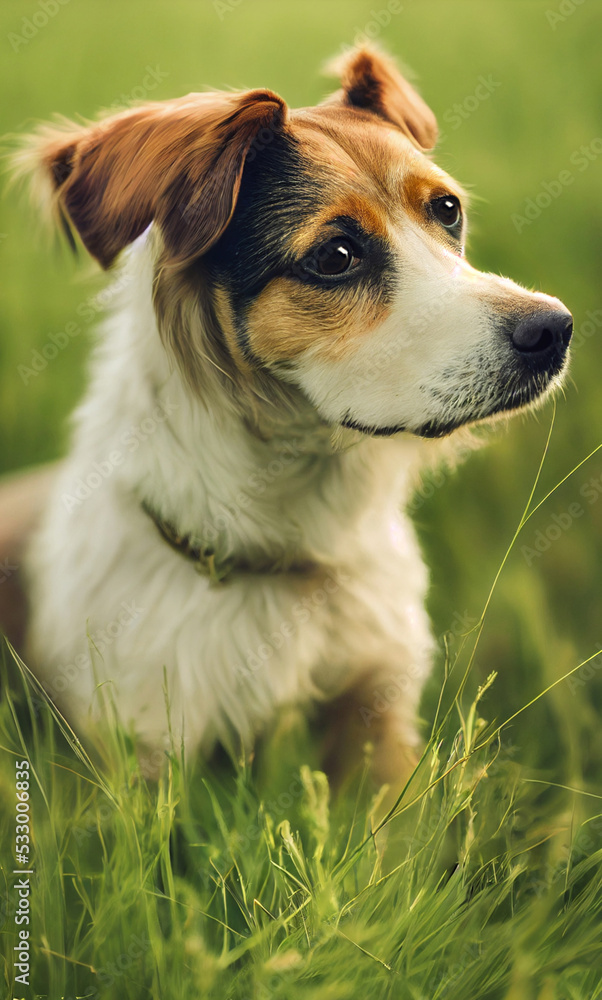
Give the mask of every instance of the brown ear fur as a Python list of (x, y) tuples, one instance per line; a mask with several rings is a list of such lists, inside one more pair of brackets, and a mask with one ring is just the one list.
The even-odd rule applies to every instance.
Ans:
[(31, 142), (27, 157), (42, 163), (46, 177), (50, 178), (59, 209), (65, 211), (89, 252), (105, 267), (154, 220), (158, 222), (163, 236), (166, 263), (183, 264), (204, 252), (222, 234), (234, 210), (245, 159), (256, 136), (263, 129), (277, 128), (285, 119), (286, 106), (280, 97), (266, 89), (241, 93), (192, 94), (182, 99), (130, 109), (85, 128), (64, 121), (59, 127), (43, 126)]
[(333, 96), (330, 101), (339, 101), (347, 106), (369, 111), (399, 127), (421, 150), (434, 148), (438, 132), (435, 116), (415, 90), (403, 77), (392, 60), (373, 46), (361, 45), (334, 60), (328, 67), (329, 74), (340, 76), (342, 89)]

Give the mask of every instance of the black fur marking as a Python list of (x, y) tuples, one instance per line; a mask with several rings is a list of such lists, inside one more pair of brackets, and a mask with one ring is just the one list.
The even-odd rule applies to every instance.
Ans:
[(340, 422), (344, 427), (355, 430), (370, 436), (380, 436), (387, 437), (408, 430), (405, 426), (401, 425), (386, 427), (378, 427), (365, 425), (346, 417)]
[(311, 216), (316, 200), (316, 181), (308, 177), (294, 138), (275, 133), (262, 151), (257, 152), (245, 166), (236, 207), (232, 218), (225, 232), (204, 257), (205, 263), (218, 281), (226, 284), (232, 295), (235, 307), (256, 297), (271, 278), (284, 272), (288, 263), (287, 256), (286, 236)]
[(361, 284), (375, 297), (390, 296), (393, 286), (393, 262), (391, 253), (381, 239), (364, 231), (357, 220), (344, 216), (332, 221), (327, 238), (346, 235), (357, 246), (360, 263), (347, 273), (327, 279), (311, 272), (306, 265), (316, 259), (324, 239), (301, 259), (296, 259), (290, 249), (290, 238), (313, 217), (325, 198), (324, 187), (302, 155), (295, 139), (288, 134), (274, 132), (260, 151), (255, 151), (244, 169), (238, 200), (231, 222), (224, 233), (202, 259), (211, 279), (227, 289), (233, 309), (237, 338), (241, 351), (250, 360), (254, 360), (249, 345), (246, 318), (249, 307), (270, 281), (278, 277), (287, 277), (315, 288), (317, 294), (342, 295)]
[(452, 421), (444, 423), (429, 422), (418, 428), (410, 428), (405, 425), (397, 425), (384, 427), (370, 426), (362, 424), (349, 418), (345, 418), (342, 422), (342, 426), (359, 431), (365, 434), (376, 437), (389, 437), (402, 432), (410, 433), (415, 436), (431, 438), (437, 438), (446, 436), (452, 433), (460, 424)]

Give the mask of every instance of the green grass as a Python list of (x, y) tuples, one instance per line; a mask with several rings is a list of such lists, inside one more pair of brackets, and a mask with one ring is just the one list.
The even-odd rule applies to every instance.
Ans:
[[(428, 741), (419, 765), (393, 806), (368, 791), (369, 743), (364, 773), (332, 801), (326, 775), (310, 766), (316, 751), (303, 718), (295, 711), (284, 713), (252, 762), (206, 764), (184, 758), (175, 744), (167, 754), (159, 782), (145, 780), (146, 761), (140, 762), (109, 701), (92, 760), (21, 662), (7, 653), (2, 673), (7, 696), (0, 712), (3, 799), (14, 801), (14, 761), (31, 760), (31, 819), (33, 831), (32, 981), (43, 996), (145, 998), (203, 997), (345, 1000), (359, 996), (421, 1000), (460, 996), (488, 1000), (602, 997), (602, 950), (598, 939), (602, 910), (602, 851), (594, 845), (602, 830), (602, 817), (588, 806), (602, 796), (571, 793), (571, 813), (563, 811), (557, 784), (528, 777), (507, 737), (509, 725), (550, 693), (543, 691), (509, 718), (491, 726), (480, 714), (484, 695), (496, 685), (494, 673), (468, 706), (463, 693), (488, 609), (450, 654)], [(3, 841), (12, 848), (14, 817), (6, 808), (0, 819)], [(8, 877), (4, 938), (11, 939), (14, 897)]]
[[(429, 604), (442, 652), (422, 705), (425, 738), (431, 732), (443, 681), (446, 642), (449, 666), (465, 641), (444, 698), (445, 726), (434, 740), (385, 837), (370, 838), (370, 793), (355, 786), (328, 807), (312, 738), (295, 715), (281, 719), (251, 768), (180, 761), (177, 747), (159, 787), (141, 780), (127, 735), (108, 736), (92, 771), (43, 704), (32, 711), (20, 671), (7, 664), (0, 714), (2, 949), (10, 957), (15, 935), (8, 903), (12, 896), (14, 754), (28, 754), (37, 774), (33, 803), (36, 862), (33, 989), (9, 995), (60, 997), (321, 998), (357, 997), (483, 1000), (591, 1000), (602, 994), (599, 933), (602, 765), (602, 670), (597, 659), (560, 680), (602, 647), (600, 567), (602, 560), (602, 455), (596, 454), (549, 497), (524, 525), (500, 576), (459, 703), (452, 695), (466, 666), (483, 606), (531, 491), (551, 420), (551, 409), (514, 421), (456, 475), (430, 478), (414, 514), (433, 576)], [(570, 157), (601, 135), (599, 42), (602, 11), (590, 0), (552, 29), (545, 12), (560, 7), (552, 0), (406, 1), (379, 39), (410, 64), (446, 135), (436, 160), (474, 191), (469, 256), (474, 264), (559, 295), (573, 311), (577, 333), (570, 379), (561, 398), (534, 505), (600, 443), (599, 392), (602, 316), (599, 270), (602, 155), (580, 170)], [(387, 5), (356, 0), (302, 0), (297, 4), (244, 0), (220, 17), (212, 3), (71, 0), (17, 53), (7, 38), (39, 4), (6, 0), (0, 13), (1, 133), (18, 132), (55, 112), (90, 115), (139, 87), (149, 64), (167, 75), (148, 96), (159, 99), (211, 86), (271, 86), (295, 105), (316, 102), (329, 88), (315, 70)], [(103, 286), (65, 252), (55, 253), (39, 241), (26, 209), (10, 194), (0, 205), (2, 304), (0, 312), (0, 472), (58, 456), (66, 447), (65, 418), (82, 393), (90, 332), (77, 309)], [(537, 219), (517, 233), (511, 216), (568, 167), (575, 178)], [(75, 320), (80, 329), (68, 347), (26, 384), (18, 373), (50, 337)], [(480, 75), (500, 84), (456, 129), (452, 108), (474, 94)], [(483, 723), (469, 722), (470, 706), (493, 670), (498, 676), (478, 701)], [(107, 984), (120, 955), (123, 971)], [(565, 520), (574, 503), (582, 513)]]

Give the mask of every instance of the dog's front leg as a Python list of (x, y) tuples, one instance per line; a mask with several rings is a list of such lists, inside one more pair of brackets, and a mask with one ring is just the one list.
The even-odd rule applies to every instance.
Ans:
[(326, 725), (324, 767), (334, 785), (339, 785), (345, 776), (368, 762), (373, 780), (377, 786), (387, 784), (398, 789), (404, 785), (418, 762), (420, 750), (420, 740), (413, 722), (415, 714), (415, 693), (407, 676), (383, 676), (371, 671), (326, 707)]

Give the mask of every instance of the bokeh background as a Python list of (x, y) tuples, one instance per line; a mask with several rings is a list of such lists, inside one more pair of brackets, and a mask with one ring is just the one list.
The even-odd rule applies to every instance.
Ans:
[[(365, 33), (405, 61), (425, 99), (437, 113), (443, 134), (436, 160), (474, 193), (468, 254), (473, 264), (559, 296), (574, 312), (576, 332), (570, 378), (559, 401), (556, 422), (537, 497), (541, 497), (602, 441), (599, 386), (602, 355), (602, 100), (602, 5), (594, 0), (473, 0), (403, 0), (403, 4), (372, 0), (172, 0), (168, 4), (146, 0), (4, 0), (0, 10), (1, 133), (19, 133), (56, 112), (83, 117), (131, 99), (161, 99), (209, 87), (271, 87), (295, 106), (316, 103), (331, 87), (318, 71), (326, 59)], [(558, 489), (524, 528), (497, 586), (470, 680), (473, 690), (495, 669), (500, 676), (481, 704), (484, 716), (501, 720), (602, 646), (600, 565), (602, 556), (602, 451)], [(66, 418), (84, 390), (90, 336), (103, 280), (86, 261), (40, 239), (31, 213), (10, 190), (0, 205), (0, 427), (0, 471), (5, 472), (57, 457), (67, 446)], [(432, 571), (430, 606), (437, 635), (451, 634), (452, 647), (480, 615), (493, 578), (518, 523), (536, 473), (552, 415), (550, 403), (536, 414), (517, 418), (454, 474), (430, 478), (414, 504), (415, 518)], [(602, 762), (602, 656), (520, 716), (505, 738), (510, 749), (531, 772), (560, 783), (595, 789)], [(45, 365), (41, 353), (71, 323), (77, 330)], [(443, 668), (443, 651), (422, 711), (428, 720)]]

